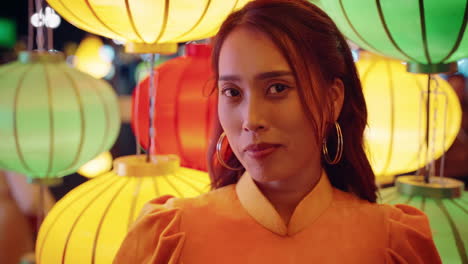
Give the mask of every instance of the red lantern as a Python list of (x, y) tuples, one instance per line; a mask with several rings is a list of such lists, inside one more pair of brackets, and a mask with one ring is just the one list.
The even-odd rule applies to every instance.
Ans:
[[(180, 157), (182, 166), (207, 171), (206, 154), (212, 120), (215, 116), (216, 106), (216, 96), (209, 96), (213, 86), (213, 77), (210, 65), (211, 47), (205, 44), (187, 44), (186, 49), (186, 55), (167, 61), (155, 69), (154, 83), (156, 96), (154, 126), (155, 130), (154, 137), (155, 147), (151, 150), (151, 154), (175, 154)], [(135, 87), (132, 103), (132, 128), (140, 144), (146, 150), (148, 146), (149, 100), (149, 76)]]

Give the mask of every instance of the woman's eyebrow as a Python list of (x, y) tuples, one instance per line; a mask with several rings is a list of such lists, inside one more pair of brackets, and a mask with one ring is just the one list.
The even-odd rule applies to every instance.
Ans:
[[(293, 76), (292, 72), (288, 71), (268, 71), (270, 72), (265, 72), (256, 74), (254, 78), (258, 80), (262, 80), (272, 78), (286, 76)], [(222, 75), (219, 77), (219, 81), (240, 81), (241, 79), (239, 75)]]

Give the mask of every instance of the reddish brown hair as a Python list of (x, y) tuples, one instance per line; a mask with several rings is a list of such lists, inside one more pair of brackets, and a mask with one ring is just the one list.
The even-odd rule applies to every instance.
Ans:
[[(336, 149), (336, 133), (332, 121), (333, 113), (327, 89), (337, 77), (343, 82), (345, 95), (342, 109), (338, 121), (342, 129), (344, 144), (344, 149), (341, 161), (335, 165), (328, 165), (322, 158), (322, 165), (326, 171), (333, 186), (344, 191), (351, 192), (361, 198), (372, 202), (376, 202), (376, 192), (375, 177), (364, 150), (363, 143), (363, 134), (367, 120), (367, 111), (361, 85), (351, 52), (344, 38), (328, 15), (314, 5), (304, 0), (257, 0), (249, 3), (242, 9), (231, 14), (222, 25), (214, 43), (212, 59), (212, 65), (216, 81), (219, 77), (218, 64), (221, 47), (227, 36), (235, 29), (239, 27), (245, 27), (262, 32), (273, 41), (289, 64), (295, 77), (300, 94), (301, 102), (317, 131), (322, 131), (318, 124), (327, 123), (326, 135), (329, 149)], [(219, 119), (215, 118), (213, 137), (208, 151), (209, 169), (213, 189), (237, 182), (240, 174), (245, 170), (231, 171), (221, 166), (216, 158), (216, 143), (222, 131)], [(231, 151), (224, 160), (233, 167), (241, 167), (240, 163)], [(320, 111), (321, 120), (313, 120), (312, 111)], [(316, 139), (321, 147), (322, 133), (316, 133)], [(336, 154), (332, 151), (331, 155)]]

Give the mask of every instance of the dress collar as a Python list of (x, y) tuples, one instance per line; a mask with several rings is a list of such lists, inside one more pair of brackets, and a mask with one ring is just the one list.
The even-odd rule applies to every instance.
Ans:
[(293, 213), (290, 220), (289, 225), (286, 225), (274, 207), (269, 201), (261, 192), (249, 174), (246, 171), (240, 178), (236, 186), (236, 192), (241, 204), (251, 217), (253, 217), (256, 221), (267, 229), (281, 236), (290, 236), (299, 232), (308, 226), (322, 214), (331, 204), (333, 193), (333, 189), (325, 172), (323, 170), (319, 181), (312, 191), (298, 204)]

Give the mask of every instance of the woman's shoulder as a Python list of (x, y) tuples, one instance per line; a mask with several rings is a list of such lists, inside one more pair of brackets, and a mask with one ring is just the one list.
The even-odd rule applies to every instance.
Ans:
[(217, 215), (217, 211), (224, 210), (228, 207), (233, 204), (233, 200), (237, 199), (235, 192), (235, 185), (229, 185), (224, 187), (204, 193), (195, 197), (176, 197), (169, 195), (160, 196), (146, 203), (141, 211), (139, 216), (136, 222), (138, 222), (142, 219), (149, 218), (155, 221), (161, 221), (161, 218), (165, 218), (169, 216), (175, 218), (179, 218), (184, 215), (202, 214), (207, 217), (210, 211)]
[(386, 263), (441, 263), (441, 261), (433, 240), (428, 218), (424, 212), (414, 207), (404, 204), (399, 204), (393, 205), (373, 203), (360, 199), (354, 195), (338, 190), (334, 190), (334, 206), (336, 211), (348, 216), (347, 219), (357, 225), (361, 226), (364, 232), (372, 233), (376, 237), (381, 238), (385, 246)]
[(181, 224), (184, 215), (190, 214), (187, 218), (194, 219), (198, 216), (209, 217), (206, 213), (224, 207), (235, 198), (235, 191), (234, 186), (227, 186), (192, 198), (178, 198), (168, 195), (158, 197), (146, 203), (141, 211), (139, 216), (132, 226), (121, 246), (113, 263), (177, 263), (180, 256), (181, 249), (184, 243), (186, 234), (185, 230), (181, 230)]

